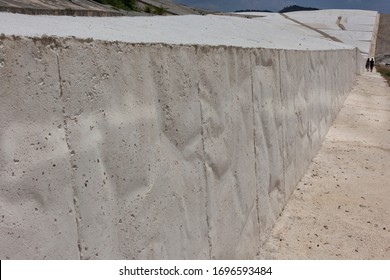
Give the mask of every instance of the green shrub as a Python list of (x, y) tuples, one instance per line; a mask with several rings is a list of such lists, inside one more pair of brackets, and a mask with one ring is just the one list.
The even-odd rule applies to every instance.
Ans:
[(377, 73), (378, 71), (387, 81), (390, 87), (390, 67), (384, 66), (376, 66)]
[(102, 4), (110, 5), (116, 8), (126, 10), (136, 10), (138, 9), (137, 2), (136, 0), (94, 0)]
[(148, 14), (152, 13), (152, 10), (150, 6), (145, 6), (144, 8), (144, 12), (146, 13), (150, 13)]
[(154, 12), (152, 13), (159, 15), (163, 15), (168, 11), (162, 6), (158, 7), (155, 7)]

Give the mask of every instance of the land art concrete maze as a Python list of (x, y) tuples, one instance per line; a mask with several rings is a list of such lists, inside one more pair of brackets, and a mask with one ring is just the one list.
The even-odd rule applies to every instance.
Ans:
[[(119, 17), (108, 18), (36, 16), (5, 13), (0, 14), (0, 210), (0, 259), (225, 259), (256, 258), (289, 197), (310, 163), (363, 66), (362, 54), (370, 52), (370, 40), (375, 28), (377, 12), (335, 10), (288, 14), (294, 21), (277, 14), (260, 14), (254, 17), (217, 16)], [(337, 42), (302, 24), (325, 30), (332, 26), (331, 36), (337, 36)], [(315, 18), (317, 25), (302, 21)], [(340, 29), (337, 22), (343, 24), (345, 30)]]

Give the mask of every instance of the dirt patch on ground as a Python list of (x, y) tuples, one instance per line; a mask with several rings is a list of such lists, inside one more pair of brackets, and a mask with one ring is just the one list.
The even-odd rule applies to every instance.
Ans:
[(323, 143), (320, 152), (313, 160), (306, 175), (302, 178), (264, 247), (261, 258), (270, 259), (390, 259), (390, 122), (390, 88), (382, 77), (377, 73), (364, 73), (358, 80)]

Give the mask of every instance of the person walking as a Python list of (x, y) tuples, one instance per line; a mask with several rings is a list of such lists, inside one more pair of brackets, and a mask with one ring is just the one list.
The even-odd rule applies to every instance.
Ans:
[(370, 65), (370, 58), (367, 58), (366, 65), (365, 66), (367, 71), (369, 71)]
[(370, 63), (370, 67), (371, 73), (374, 67), (374, 58), (372, 58), (371, 57), (370, 61), (369, 65)]

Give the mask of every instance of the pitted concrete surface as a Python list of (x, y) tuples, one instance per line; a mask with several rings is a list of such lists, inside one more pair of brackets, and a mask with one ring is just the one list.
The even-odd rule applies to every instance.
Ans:
[[(278, 16), (251, 19), (211, 16), (163, 17), (148, 19), (115, 18), (99, 19), (60, 17), (47, 17), (1, 14), (0, 35), (0, 183), (0, 259), (238, 259), (259, 257), (262, 246), (291, 194), (317, 152), (321, 143), (361, 70), (360, 55), (357, 49), (325, 38), (318, 33)], [(131, 31), (122, 27), (132, 25)]]
[[(320, 146), (322, 140), (355, 81), (358, 52), (353, 49), (314, 51), (255, 49), (227, 47), (132, 44), (47, 37), (33, 39), (2, 36), (0, 40), (0, 132), (0, 204), (2, 216), (0, 220), (0, 259), (25, 259), (229, 259), (254, 258), (259, 254), (261, 246), (293, 190)], [(295, 71), (298, 64), (304, 71)]]
[(358, 80), (326, 137), (318, 154), (310, 165), (309, 170), (298, 185), (284, 211), (276, 224), (271, 236), (267, 241), (262, 252), (262, 258), (271, 259), (390, 259), (390, 150), (390, 89), (385, 80), (378, 73), (364, 73)]

